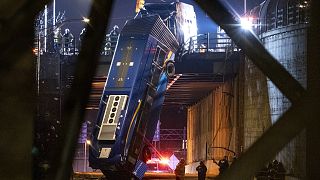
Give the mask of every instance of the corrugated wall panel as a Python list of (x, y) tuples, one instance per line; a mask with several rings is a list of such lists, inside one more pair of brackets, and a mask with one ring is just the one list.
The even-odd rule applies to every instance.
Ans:
[(211, 93), (205, 98), (194, 106), (188, 108), (188, 141), (187, 162), (190, 163), (202, 160), (219, 159), (226, 155), (232, 157), (233, 154), (225, 150), (212, 147), (221, 147), (229, 149), (233, 151), (239, 152), (240, 147), (238, 141), (242, 135), (237, 134), (239, 126), (238, 107), (238, 98), (234, 98), (238, 93), (238, 83), (234, 83), (233, 81), (238, 82), (238, 77), (235, 80), (227, 82), (222, 85)]
[(241, 83), (244, 83), (244, 102), (243, 106), (244, 116), (244, 150), (251, 146), (263, 133), (270, 127), (271, 123), (269, 112), (269, 104), (267, 82), (267, 78), (251, 61), (246, 58), (244, 68), (244, 81)]

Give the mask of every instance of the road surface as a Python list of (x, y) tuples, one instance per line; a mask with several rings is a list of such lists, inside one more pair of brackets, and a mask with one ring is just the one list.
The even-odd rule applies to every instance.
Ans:
[[(72, 179), (75, 180), (106, 180), (102, 173), (100, 172), (75, 172)], [(156, 179), (163, 180), (175, 180), (175, 175), (171, 173), (159, 173), (147, 172), (145, 175), (144, 180), (150, 180), (148, 179), (158, 180)], [(186, 174), (185, 180), (196, 180), (197, 178), (197, 174)], [(207, 176), (210, 176), (206, 178), (209, 180), (214, 179), (214, 177), (210, 175)]]

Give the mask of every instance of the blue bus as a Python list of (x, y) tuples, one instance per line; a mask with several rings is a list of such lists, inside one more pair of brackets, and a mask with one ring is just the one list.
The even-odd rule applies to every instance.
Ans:
[(146, 161), (151, 158), (151, 154), (148, 145), (152, 140), (160, 114), (169, 77), (174, 75), (174, 55), (178, 48), (178, 43), (175, 37), (158, 15), (146, 15), (139, 18), (129, 20), (121, 31), (100, 102), (98, 115), (96, 120), (91, 139), (89, 158), (89, 165), (94, 169), (100, 169), (108, 178), (112, 179), (116, 178), (125, 179), (136, 178), (141, 179), (147, 169)]

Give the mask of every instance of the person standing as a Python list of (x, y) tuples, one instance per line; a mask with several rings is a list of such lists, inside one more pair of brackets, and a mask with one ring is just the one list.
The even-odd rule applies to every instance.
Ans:
[(203, 162), (204, 161), (200, 161), (200, 165), (198, 167), (197, 165), (196, 171), (198, 171), (198, 180), (205, 180), (207, 169), (207, 168)]
[(74, 36), (72, 34), (69, 29), (65, 29), (65, 33), (63, 35), (63, 46), (64, 46), (63, 50), (63, 54), (69, 54), (71, 50), (72, 45)]
[(224, 155), (224, 158), (220, 160), (219, 160), (218, 164), (215, 160), (216, 159), (213, 159), (214, 163), (216, 163), (219, 167), (219, 174), (221, 174), (225, 172), (225, 170), (227, 170), (229, 166), (228, 160), (226, 155), (225, 157)]
[(186, 166), (185, 161), (182, 157), (177, 165), (175, 171), (174, 171), (176, 176), (176, 180), (184, 180), (185, 174), (185, 164)]
[(81, 49), (81, 48), (84, 38), (86, 32), (86, 28), (83, 28), (79, 36), (78, 50), (79, 52)]
[(54, 43), (54, 49), (56, 52), (60, 52), (62, 44), (62, 41), (63, 37), (61, 33), (61, 28), (59, 27), (55, 29), (53, 33)]
[(218, 162), (218, 166), (220, 167), (219, 170), (221, 175), (226, 170), (227, 170), (229, 166), (228, 160), (227, 156), (223, 156), (225, 157)]
[(272, 163), (269, 163), (268, 168), (268, 175), (269, 179), (276, 179), (283, 180), (285, 179), (285, 175), (286, 171), (282, 163), (277, 160), (273, 160)]

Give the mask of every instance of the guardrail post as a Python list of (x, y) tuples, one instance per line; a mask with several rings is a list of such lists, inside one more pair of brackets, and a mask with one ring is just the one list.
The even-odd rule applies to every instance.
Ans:
[(209, 47), (210, 39), (209, 41), (210, 35), (208, 31), (207, 36), (207, 52), (209, 52)]
[(77, 54), (76, 53), (76, 38), (74, 38), (73, 47), (73, 55)]
[(189, 42), (188, 54), (190, 54), (192, 49), (191, 50), (193, 42), (192, 41), (192, 37), (190, 37)]

